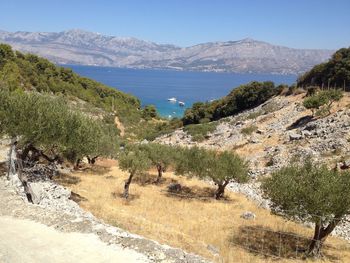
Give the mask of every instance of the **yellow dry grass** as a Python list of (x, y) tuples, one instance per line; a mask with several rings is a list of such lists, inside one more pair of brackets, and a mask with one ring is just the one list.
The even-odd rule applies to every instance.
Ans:
[[(120, 197), (127, 174), (118, 169), (114, 161), (104, 161), (99, 168), (95, 168), (94, 172), (83, 171), (58, 178), (59, 182), (67, 186), (73, 191), (81, 206), (98, 217), (113, 225), (154, 240), (198, 254), (216, 262), (273, 262), (277, 259), (260, 255), (238, 245), (242, 245), (270, 254), (279, 253), (279, 247), (280, 241), (284, 244), (281, 251), (281, 257), (277, 262), (298, 262), (304, 261), (299, 257), (295, 258), (296, 243), (302, 246), (304, 239), (294, 239), (289, 236), (280, 235), (277, 231), (300, 235), (307, 238), (312, 235), (312, 230), (270, 214), (267, 210), (259, 208), (240, 194), (226, 193), (226, 200), (217, 201), (210, 197), (214, 188), (202, 181), (175, 176), (171, 173), (165, 173), (165, 180), (159, 186), (152, 183), (155, 179), (155, 173), (138, 178), (131, 184), (130, 191), (131, 195), (130, 200), (126, 201)], [(327, 243), (326, 256), (322, 261), (350, 262), (350, 251), (347, 242), (334, 238), (330, 238)], [(174, 196), (167, 193), (166, 186), (171, 182), (176, 181), (187, 187), (179, 196)], [(257, 220), (244, 220), (239, 216), (246, 211), (251, 211), (257, 215)], [(220, 256), (215, 255), (211, 246), (219, 250)]]

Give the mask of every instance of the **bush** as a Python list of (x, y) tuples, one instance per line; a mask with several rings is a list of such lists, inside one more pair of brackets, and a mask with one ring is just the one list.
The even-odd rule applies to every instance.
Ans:
[(154, 118), (155, 118), (159, 117), (155, 106), (153, 105), (149, 105), (145, 106), (142, 113), (142, 117), (147, 120)]
[(324, 90), (326, 91), (321, 91), (316, 94), (309, 97), (306, 97), (303, 102), (304, 107), (312, 110), (313, 115), (315, 115), (315, 111), (316, 111), (318, 115), (322, 115), (326, 112), (330, 113), (331, 105), (332, 107), (333, 102), (338, 101), (342, 98), (343, 95), (341, 90)]
[(244, 128), (241, 129), (241, 133), (245, 135), (250, 135), (258, 129), (258, 127), (254, 125), (249, 125), (251, 126), (248, 126)]
[(217, 126), (217, 123), (215, 122), (210, 122), (212, 123), (194, 124), (188, 125), (184, 127), (184, 131), (191, 135), (194, 141), (203, 141), (208, 134), (214, 132)]

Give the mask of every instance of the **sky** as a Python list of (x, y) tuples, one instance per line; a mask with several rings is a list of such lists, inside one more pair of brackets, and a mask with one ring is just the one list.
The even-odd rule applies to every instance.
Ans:
[(350, 46), (350, 0), (201, 0), (109, 0), (1, 0), (0, 30), (11, 31), (34, 31), (57, 32), (72, 29), (80, 29), (116, 36), (129, 36), (159, 43), (169, 43), (184, 47), (206, 42), (235, 40), (250, 38), (280, 45), (296, 48), (336, 49)]

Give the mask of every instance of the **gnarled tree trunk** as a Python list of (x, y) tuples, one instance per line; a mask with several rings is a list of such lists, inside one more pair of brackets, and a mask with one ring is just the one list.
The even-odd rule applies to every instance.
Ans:
[(74, 168), (76, 170), (78, 170), (80, 166), (81, 160), (79, 157), (76, 161)]
[(163, 169), (163, 167), (159, 164), (155, 167), (157, 167), (158, 175), (155, 183), (158, 184), (159, 184), (162, 177)]
[(123, 197), (126, 199), (128, 199), (129, 195), (129, 187), (132, 181), (132, 179), (134, 175), (134, 174), (135, 173), (131, 172), (127, 181), (125, 182), (124, 189)]
[(87, 155), (88, 163), (93, 165), (93, 163), (94, 165), (96, 161), (99, 156), (99, 155), (96, 156), (91, 158), (88, 156)]
[(323, 227), (322, 220), (321, 222), (316, 224), (313, 238), (309, 246), (307, 253), (307, 255), (313, 257), (318, 258), (322, 256), (321, 250), (324, 243), (326, 239), (331, 233), (341, 220), (341, 215), (340, 215), (338, 216), (337, 216), (331, 221), (327, 227)]
[(216, 183), (218, 186), (218, 187), (215, 193), (215, 197), (217, 200), (221, 199), (224, 195), (225, 189), (229, 182), (230, 181), (225, 180), (225, 181), (216, 182)]

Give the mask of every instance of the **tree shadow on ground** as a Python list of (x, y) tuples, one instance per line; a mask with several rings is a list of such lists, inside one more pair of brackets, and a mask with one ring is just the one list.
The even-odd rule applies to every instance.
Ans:
[(123, 200), (123, 204), (124, 204), (128, 205), (131, 201), (136, 200), (140, 198), (140, 195), (139, 194), (135, 194), (129, 193), (129, 195), (127, 199), (124, 198), (123, 193), (124, 192), (112, 192), (111, 195), (114, 199), (121, 198)]
[[(233, 245), (239, 246), (253, 254), (268, 257), (291, 259), (306, 259), (306, 255), (305, 253), (311, 240), (310, 239), (291, 232), (285, 232), (275, 231), (267, 227), (257, 225), (259, 226), (241, 226), (236, 234), (230, 239), (230, 243)], [(339, 258), (330, 254), (330, 250), (335, 250), (335, 247), (325, 244), (323, 247), (323, 259), (331, 261), (338, 261)]]
[(157, 177), (157, 176), (158, 175), (145, 173), (145, 174), (138, 175), (133, 178), (133, 183), (134, 183), (140, 186), (155, 185), (160, 185), (158, 186), (166, 185), (172, 183), (177, 182), (176, 180), (169, 178), (162, 177), (159, 183), (156, 183)]
[[(176, 191), (170, 191), (169, 189), (164, 191), (167, 197), (173, 198), (181, 200), (199, 200), (205, 202), (210, 202), (214, 201), (217, 202), (219, 201), (214, 198), (216, 189), (215, 189), (211, 187), (204, 187), (192, 186), (190, 187), (182, 185), (181, 188)], [(219, 200), (223, 202), (233, 202), (231, 201), (233, 200), (226, 196)]]
[(59, 175), (54, 177), (54, 181), (62, 185), (66, 185), (64, 186), (71, 185), (75, 185), (81, 182), (81, 179), (79, 177), (67, 174), (59, 174)]
[(88, 165), (81, 168), (78, 168), (80, 169), (76, 171), (79, 172), (83, 172), (88, 174), (99, 175), (104, 175), (110, 172), (111, 171), (111, 167), (107, 167), (98, 165), (94, 164), (96, 165)]
[(7, 163), (5, 162), (1, 162), (0, 165), (0, 176), (5, 176), (7, 172), (8, 166), (7, 168)]
[(73, 202), (80, 203), (82, 201), (88, 201), (88, 199), (72, 191), (71, 194), (70, 198), (68, 199), (75, 201)]
[(291, 125), (287, 127), (287, 130), (291, 130), (305, 126), (308, 123), (314, 121), (314, 120), (313, 116), (309, 115), (305, 116), (304, 116), (300, 118), (293, 123)]

